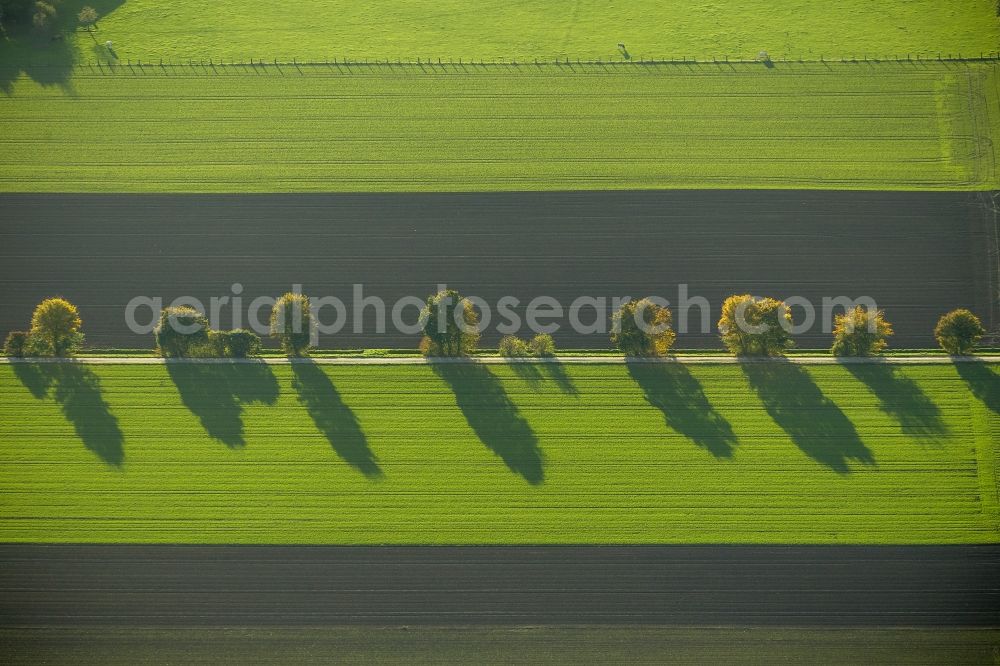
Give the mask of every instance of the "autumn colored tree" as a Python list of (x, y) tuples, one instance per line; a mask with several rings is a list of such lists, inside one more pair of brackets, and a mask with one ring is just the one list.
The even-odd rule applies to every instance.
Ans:
[(82, 323), (76, 307), (64, 298), (50, 298), (41, 302), (33, 312), (27, 345), (35, 356), (67, 356), (79, 349), (83, 342)]
[(612, 316), (611, 340), (626, 356), (641, 357), (663, 356), (667, 354), (675, 341), (676, 335), (672, 328), (672, 314), (668, 308), (657, 304), (647, 297), (636, 301), (626, 301)]
[(792, 324), (791, 314), (783, 301), (771, 298), (756, 298), (748, 294), (730, 296), (723, 304), (718, 326), (722, 342), (732, 354), (739, 356), (778, 356), (794, 345), (790, 332)]
[(834, 341), (830, 351), (837, 356), (851, 356), (860, 357), (877, 355), (888, 345), (887, 339), (894, 334), (891, 324), (884, 319), (884, 313), (880, 310), (874, 310), (861, 306), (856, 307), (834, 318)]

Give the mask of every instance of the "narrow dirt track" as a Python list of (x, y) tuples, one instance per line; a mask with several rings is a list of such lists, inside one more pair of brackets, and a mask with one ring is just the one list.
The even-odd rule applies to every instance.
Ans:
[[(824, 296), (872, 296), (895, 325), (894, 347), (931, 347), (933, 323), (944, 312), (958, 306), (973, 308), (990, 325), (1000, 324), (995, 309), (996, 257), (990, 255), (996, 238), (995, 217), (983, 208), (980, 195), (966, 193), (776, 191), (726, 191), (722, 190), (487, 194), (251, 195), (0, 195), (0, 334), (26, 327), (33, 307), (40, 299), (60, 293), (79, 305), (91, 346), (150, 347), (152, 337), (132, 335), (125, 326), (124, 307), (133, 296), (192, 297), (232, 296), (231, 284), (241, 283), (244, 310), (256, 296), (276, 296), (300, 282), (308, 295), (333, 295), (345, 300), (353, 324), (352, 284), (363, 283), (365, 296), (380, 296), (389, 304), (406, 295), (424, 298), (441, 282), (494, 304), (503, 295), (515, 296), (523, 306), (535, 296), (553, 296), (566, 307), (579, 296), (602, 297), (660, 295), (676, 304), (678, 283), (710, 301), (713, 326), (723, 297), (733, 293), (805, 297), (818, 304)], [(362, 318), (363, 330), (356, 334), (351, 326), (321, 343), (333, 347), (415, 347), (417, 335), (374, 334), (375, 314), (370, 307)], [(556, 341), (563, 347), (608, 348), (607, 333), (573, 334), (564, 315)], [(679, 347), (718, 347), (716, 334), (681, 333)], [(800, 336), (800, 347), (826, 347), (830, 337), (819, 332)], [(580, 317), (585, 324), (602, 318), (586, 307)], [(229, 305), (222, 307), (223, 326), (233, 325)], [(692, 329), (698, 327), (699, 308), (691, 310)], [(416, 308), (405, 310), (406, 322), (416, 319)], [(495, 344), (499, 336), (490, 332), (483, 344)]]
[(113, 625), (199, 625), (432, 624), (554, 624), (613, 623), (637, 624), (911, 626), (1000, 624), (1000, 546), (792, 546), (334, 547), (107, 545), (6, 545), (0, 545), (0, 626)]

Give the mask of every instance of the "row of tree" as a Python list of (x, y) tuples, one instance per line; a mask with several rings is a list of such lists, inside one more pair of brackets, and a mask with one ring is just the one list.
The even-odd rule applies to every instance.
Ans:
[[(790, 332), (792, 320), (787, 304), (772, 298), (756, 298), (747, 294), (730, 296), (723, 304), (718, 327), (723, 344), (735, 356), (778, 356), (795, 345)], [(158, 353), (166, 358), (201, 357), (244, 358), (258, 356), (263, 346), (260, 337), (250, 330), (212, 331), (205, 315), (188, 306), (163, 308), (154, 334)], [(423, 335), (419, 348), (425, 356), (459, 357), (474, 353), (479, 341), (479, 318), (472, 304), (453, 289), (430, 295), (421, 313)], [(40, 303), (33, 312), (30, 330), (9, 332), (4, 349), (6, 356), (70, 356), (83, 345), (82, 321), (75, 306), (63, 298), (49, 298)], [(654, 357), (668, 355), (676, 340), (670, 309), (647, 298), (626, 302), (612, 316), (611, 341), (628, 357)], [(885, 349), (894, 331), (882, 311), (858, 306), (834, 318), (834, 341), (830, 351), (837, 356), (873, 356)], [(270, 314), (270, 332), (288, 356), (307, 356), (314, 326), (308, 297), (298, 293), (286, 293), (275, 302)], [(942, 316), (935, 327), (934, 335), (941, 348), (953, 356), (971, 354), (985, 332), (980, 320), (969, 310), (957, 309)], [(556, 350), (552, 336), (541, 334), (528, 341), (509, 335), (500, 341), (499, 353), (506, 357), (554, 357)]]
[[(718, 328), (723, 345), (735, 356), (778, 356), (794, 346), (790, 308), (783, 302), (773, 298), (759, 298), (744, 294), (731, 296), (723, 302)], [(671, 326), (673, 317), (668, 309), (647, 299), (625, 303), (613, 316), (612, 341), (626, 356), (663, 356), (670, 350), (677, 337)], [(888, 340), (894, 333), (882, 310), (857, 307), (834, 317), (833, 343), (830, 350), (836, 356), (864, 357), (877, 355), (888, 346)], [(971, 353), (985, 333), (979, 318), (967, 309), (957, 309), (941, 316), (933, 332), (940, 347), (951, 355), (965, 355)]]
[[(778, 356), (793, 347), (791, 312), (784, 302), (771, 298), (759, 298), (744, 294), (730, 296), (723, 304), (718, 327), (723, 344), (735, 356)], [(471, 303), (454, 291), (446, 291), (430, 297), (424, 310), (424, 335), (420, 349), (427, 356), (466, 356), (475, 350), (479, 337), (477, 330), (478, 317)], [(648, 298), (625, 302), (612, 316), (611, 342), (625, 355), (632, 357), (655, 357), (668, 355), (676, 340), (671, 311)], [(881, 310), (858, 306), (834, 318), (834, 340), (830, 351), (837, 356), (873, 356), (885, 349), (894, 331)], [(935, 338), (942, 349), (953, 355), (964, 355), (972, 352), (985, 332), (979, 318), (967, 309), (957, 309), (942, 316), (934, 329)], [(551, 336), (542, 334), (529, 342), (509, 335), (501, 340), (499, 353), (506, 357), (549, 356), (556, 354)], [(451, 305), (441, 309), (438, 305), (446, 297)], [(447, 326), (439, 326), (439, 317), (447, 317)]]

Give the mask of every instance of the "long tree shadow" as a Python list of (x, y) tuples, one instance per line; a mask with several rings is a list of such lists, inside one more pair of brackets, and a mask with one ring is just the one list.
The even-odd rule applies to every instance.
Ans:
[(553, 361), (537, 362), (532, 361), (524, 362), (510, 362), (509, 367), (534, 390), (538, 390), (546, 379), (553, 381), (561, 392), (571, 395), (578, 395), (578, 390), (560, 362)]
[(543, 364), (545, 371), (563, 393), (570, 395), (578, 395), (579, 391), (565, 369), (564, 365), (557, 361), (553, 360)]
[(455, 394), (457, 403), (467, 421), (481, 441), (505, 462), (508, 468), (520, 475), (531, 484), (541, 484), (544, 480), (542, 454), (539, 448), (536, 435), (510, 399), (499, 380), (484, 365), (469, 363), (453, 364), (435, 364), (433, 368)]
[(327, 374), (313, 362), (306, 360), (291, 364), (294, 376), (293, 386), (298, 394), (298, 400), (307, 410), (317, 427), (325, 436), (332, 447), (341, 458), (369, 478), (377, 478), (382, 476), (382, 472), (353, 411), (345, 404)]
[(860, 364), (848, 363), (843, 366), (856, 378), (865, 384), (879, 400), (879, 409), (897, 421), (904, 433), (915, 436), (930, 436), (944, 434), (947, 430), (938, 407), (923, 391), (916, 382), (903, 374), (898, 367), (886, 364)]
[(875, 465), (874, 456), (861, 440), (854, 426), (837, 405), (824, 395), (804, 368), (790, 363), (742, 363), (742, 369), (770, 415), (778, 425), (784, 429), (799, 448), (810, 457), (841, 474), (850, 473), (849, 461), (853, 460), (868, 465)]
[(42, 399), (49, 395), (59, 404), (64, 415), (72, 425), (85, 447), (111, 466), (121, 467), (124, 461), (124, 437), (119, 427), (117, 419), (110, 411), (108, 405), (104, 400), (99, 377), (90, 369), (82, 365), (70, 362), (40, 364), (30, 363), (13, 363), (14, 372), (35, 398)]
[(708, 451), (717, 458), (731, 458), (738, 440), (729, 422), (711, 406), (700, 384), (682, 364), (626, 363), (629, 373), (643, 391), (648, 402), (662, 411), (668, 425)]
[(968, 385), (972, 393), (991, 410), (996, 413), (1000, 414), (1000, 376), (983, 363), (977, 362), (959, 362), (954, 364), (958, 373)]
[(47, 395), (50, 388), (54, 380), (53, 374), (45, 370), (48, 364), (21, 362), (11, 364), (12, 369), (19, 380), (29, 391), (35, 399), (44, 399)]
[(518, 377), (527, 383), (533, 390), (537, 390), (541, 387), (541, 383), (543, 378), (537, 363), (532, 362), (512, 361), (507, 364)]
[(245, 445), (242, 417), (243, 406), (252, 403), (275, 404), (279, 393), (278, 383), (269, 367), (263, 362), (249, 363), (167, 363), (168, 372), (179, 392), (182, 402), (200, 421), (209, 436), (222, 442), (231, 448), (239, 448)]

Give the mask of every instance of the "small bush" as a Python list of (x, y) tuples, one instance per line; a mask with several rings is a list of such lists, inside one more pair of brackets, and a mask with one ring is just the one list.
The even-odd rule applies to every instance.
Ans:
[(28, 333), (23, 331), (11, 331), (6, 338), (4, 346), (4, 356), (18, 358), (25, 356), (28, 344)]
[(234, 330), (217, 332), (216, 348), (221, 352), (220, 356), (232, 358), (250, 358), (259, 356), (262, 348), (261, 338), (253, 332), (245, 329), (238, 329)]
[(879, 354), (887, 345), (887, 338), (893, 335), (892, 327), (884, 318), (884, 313), (880, 310), (873, 311), (857, 305), (854, 309), (835, 317), (834, 342), (830, 351), (837, 356), (864, 357)]
[(498, 351), (501, 356), (509, 358), (520, 358), (532, 356), (532, 351), (527, 342), (513, 335), (507, 335), (502, 338), (499, 344)]
[(717, 326), (723, 343), (732, 354), (739, 356), (779, 356), (794, 344), (786, 327), (790, 327), (792, 322), (791, 315), (786, 305), (781, 301), (771, 298), (755, 298), (749, 294), (729, 296), (723, 304), (721, 316)]
[(529, 345), (532, 355), (539, 357), (552, 357), (556, 355), (556, 347), (553, 339), (551, 335), (542, 333), (537, 335), (530, 341)]
[(189, 306), (163, 308), (159, 321), (154, 333), (157, 352), (165, 358), (179, 358), (193, 356), (213, 355), (213, 343), (210, 338), (208, 321), (204, 315)]
[(977, 316), (967, 309), (956, 309), (942, 316), (935, 327), (934, 334), (939, 346), (951, 355), (968, 355), (972, 352), (985, 332), (980, 320)]
[(31, 350), (32, 355), (61, 357), (71, 355), (81, 347), (84, 338), (81, 331), (82, 323), (76, 307), (65, 299), (59, 298), (52, 298), (42, 301), (33, 312), (26, 348)]
[[(672, 315), (668, 308), (658, 305), (649, 299), (645, 298), (640, 300), (626, 302), (612, 316), (612, 325), (611, 340), (626, 356), (641, 357), (663, 356), (668, 353), (674, 342), (676, 335), (671, 327)], [(636, 313), (641, 313), (642, 324), (641, 326)]]
[(307, 355), (311, 342), (311, 335), (313, 325), (309, 300), (306, 295), (290, 292), (280, 297), (272, 308), (270, 323), (272, 337), (278, 339), (284, 352), (290, 356), (299, 357)]

